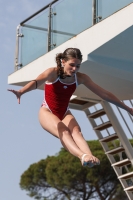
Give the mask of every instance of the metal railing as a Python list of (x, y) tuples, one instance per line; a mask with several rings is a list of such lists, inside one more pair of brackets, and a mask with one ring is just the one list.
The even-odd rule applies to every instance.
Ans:
[[(126, 118), (123, 112), (122, 114), (122, 108), (121, 110), (118, 106), (117, 109), (126, 127), (129, 133), (131, 138), (133, 139), (133, 128), (132, 131), (130, 127), (133, 127), (129, 125), (129, 121), (133, 126), (133, 116), (131, 116), (127, 111), (128, 118), (127, 120), (127, 116)], [(130, 107), (133, 107), (133, 100), (129, 100), (127, 101), (121, 101), (126, 104), (128, 104), (126, 103), (130, 104)]]
[[(82, 19), (84, 20), (84, 25), (83, 29), (82, 26), (79, 30), (73, 31), (73, 29), (71, 33), (70, 27), (69, 26), (69, 30), (64, 31), (64, 29), (60, 27), (61, 30), (54, 28), (53, 24), (54, 18), (55, 17), (57, 13), (56, 11), (54, 13), (54, 9), (56, 10), (56, 6), (57, 8), (59, 3), (63, 5), (63, 3), (67, 3), (65, 2), (72, 3), (70, 2), (72, 1), (68, 2), (70, 0), (54, 0), (49, 4), (38, 11), (20, 23), (21, 24), (17, 27), (16, 42), (15, 61), (15, 71), (22, 67), (31, 62), (40, 56), (41, 56), (50, 51), (57, 46), (69, 39), (75, 36), (92, 25), (92, 21), (91, 19), (91, 23), (85, 23), (86, 19)], [(46, 37), (44, 39), (44, 45), (46, 48), (38, 55), (33, 57), (35, 58), (31, 59), (29, 54), (29, 58), (27, 61), (23, 61), (23, 57), (25, 57), (26, 59), (27, 54), (27, 52), (25, 56), (25, 52), (28, 47), (28, 43), (24, 48), (22, 47), (24, 39), (25, 41), (27, 36), (28, 34), (29, 33), (25, 33), (25, 30), (32, 31), (39, 31), (44, 33)], [(37, 19), (38, 15), (42, 16), (45, 11), (48, 14), (44, 17), (46, 18), (47, 16), (47, 25), (46, 23), (44, 28), (42, 24), (41, 25), (32, 23), (33, 21)], [(62, 41), (60, 42), (57, 41), (55, 42), (52, 41), (53, 34), (60, 35)], [(91, 9), (93, 7), (88, 5), (88, 7), (90, 10), (87, 10), (86, 14), (88, 19), (89, 19), (92, 13), (91, 12), (90, 13)], [(82, 2), (78, 0), (77, 3), (79, 2), (79, 9)], [(38, 37), (39, 39), (40, 35), (39, 34), (36, 38)], [(64, 24), (66, 21), (68, 20), (64, 20)], [(25, 51), (22, 50), (25, 48)], [(58, 10), (58, 14), (59, 16), (59, 12)], [(89, 13), (87, 16), (87, 12)], [(64, 39), (62, 39), (63, 37), (64, 35)], [(86, 5), (84, 6), (85, 8), (86, 6)], [(96, 9), (97, 8), (93, 9), (96, 10)], [(29, 34), (29, 35), (33, 35), (31, 34)], [(37, 49), (36, 52), (38, 51)], [(94, 1), (96, 0), (92, 0)]]
[[(110, 105), (114, 111), (124, 131), (127, 137), (127, 138), (132, 139), (133, 139), (133, 129), (131, 128), (133, 124), (133, 116), (132, 116), (126, 111), (121, 108), (117, 107), (118, 106), (112, 105), (110, 102)], [(101, 116), (96, 119), (95, 118), (95, 123), (98, 125), (105, 123), (109, 120), (106, 115), (103, 115), (101, 118)], [(97, 111), (102, 109), (102, 107), (100, 103), (90, 107), (89, 110), (92, 114), (93, 113)], [(109, 127), (110, 128), (108, 128), (103, 131), (101, 131), (104, 136), (105, 137), (109, 136), (115, 133), (113, 129)], [(130, 107), (133, 107), (133, 100), (125, 100), (127, 101), (124, 101), (122, 102)], [(113, 142), (112, 142), (114, 146), (115, 148), (115, 143)], [(118, 112), (118, 113), (116, 112), (117, 110)]]
[[(43, 55), (50, 51), (61, 44), (65, 42), (71, 38), (77, 35), (81, 32), (94, 25), (118, 10), (129, 4), (133, 2), (133, 0), (122, 0), (116, 3), (116, 0), (92, 0), (88, 1), (84, 0), (77, 0), (75, 5), (75, 1), (67, 0), (55, 0), (50, 3), (26, 19), (20, 23), (17, 28), (16, 39), (15, 62), (15, 71), (24, 66)], [(76, 5), (76, 9), (72, 9), (75, 7)], [(108, 10), (107, 8), (108, 5)]]

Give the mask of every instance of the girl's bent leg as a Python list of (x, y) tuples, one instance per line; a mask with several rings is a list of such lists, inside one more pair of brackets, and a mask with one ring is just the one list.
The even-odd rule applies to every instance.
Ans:
[(68, 111), (67, 114), (63, 120), (63, 122), (69, 129), (73, 138), (73, 139), (77, 145), (83, 153), (89, 155), (84, 157), (86, 158), (83, 160), (87, 161), (98, 162), (100, 161), (94, 156), (93, 156), (91, 151), (81, 132), (81, 130), (76, 120), (73, 115), (72, 115), (70, 111)]
[(60, 119), (50, 112), (47, 108), (41, 107), (39, 113), (39, 119), (40, 123), (43, 128), (44, 129), (56, 137), (60, 139), (61, 142), (65, 149), (66, 149), (72, 154), (77, 157), (81, 157), (81, 156), (83, 153), (80, 149), (76, 144), (73, 139), (69, 129)]

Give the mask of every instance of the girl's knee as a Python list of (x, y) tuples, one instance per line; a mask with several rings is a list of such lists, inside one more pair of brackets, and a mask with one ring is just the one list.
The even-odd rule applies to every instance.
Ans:
[(60, 122), (57, 127), (57, 129), (59, 133), (60, 136), (66, 135), (70, 135), (70, 131), (68, 127), (66, 126), (61, 122)]
[(69, 129), (67, 129), (63, 131), (62, 134), (65, 135), (70, 135), (71, 134)]
[(64, 139), (68, 137), (69, 138), (71, 134), (69, 129), (65, 129), (61, 131), (61, 129), (59, 133), (59, 138), (62, 139)]
[(79, 126), (75, 126), (72, 131), (72, 135), (75, 135), (73, 136), (77, 135), (81, 135), (82, 137), (81, 128)]

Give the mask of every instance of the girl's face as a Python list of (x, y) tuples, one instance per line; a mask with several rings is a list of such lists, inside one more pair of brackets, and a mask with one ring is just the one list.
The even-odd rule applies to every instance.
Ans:
[(78, 59), (76, 58), (72, 58), (67, 61), (63, 60), (62, 61), (62, 65), (64, 68), (64, 73), (67, 75), (72, 76), (76, 75), (74, 74), (77, 73), (80, 67), (81, 63), (82, 62)]

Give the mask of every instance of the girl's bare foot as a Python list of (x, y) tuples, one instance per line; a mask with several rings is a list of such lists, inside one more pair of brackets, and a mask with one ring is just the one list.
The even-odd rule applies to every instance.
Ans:
[(94, 156), (91, 154), (83, 154), (80, 159), (83, 166), (93, 167), (95, 165), (99, 165), (100, 163), (99, 159)]

